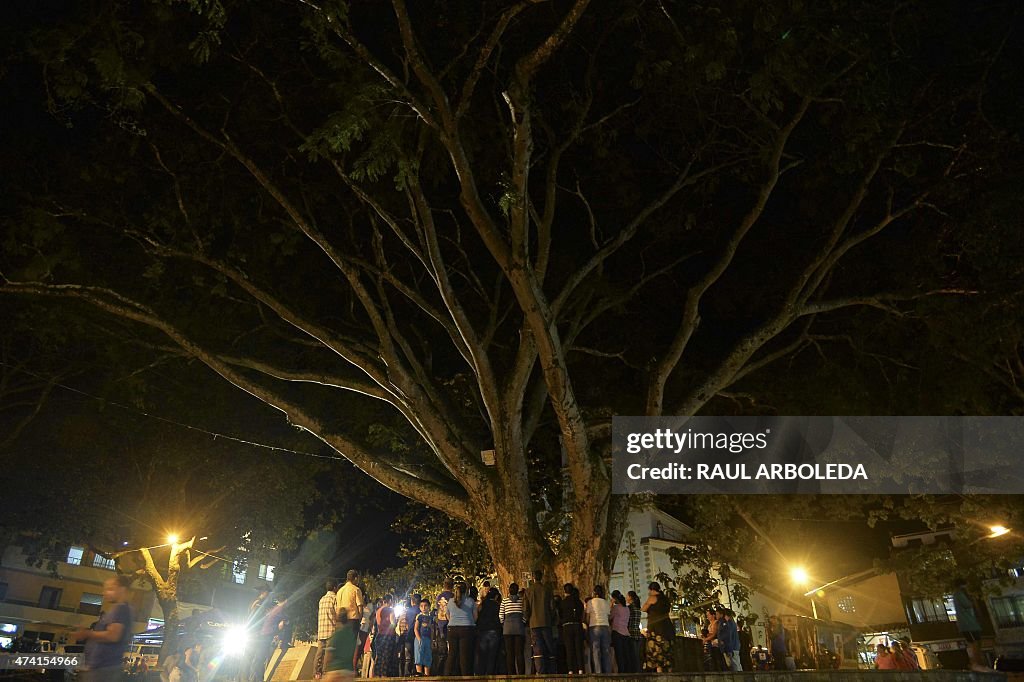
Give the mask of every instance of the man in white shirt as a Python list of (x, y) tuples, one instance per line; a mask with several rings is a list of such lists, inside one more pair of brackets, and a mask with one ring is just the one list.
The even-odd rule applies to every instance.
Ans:
[(364, 602), (361, 588), (356, 583), (359, 574), (354, 570), (347, 571), (347, 581), (338, 593), (338, 601), (337, 608), (339, 612), (343, 609), (347, 611), (349, 623), (357, 630), (362, 616), (362, 610)]
[(323, 667), (327, 643), (335, 631), (337, 619), (336, 595), (337, 579), (328, 579), (325, 585), (326, 592), (319, 601), (318, 608), (318, 649), (315, 661), (315, 679), (321, 679), (323, 672)]
[[(363, 613), (364, 600), (362, 590), (356, 583), (359, 574), (354, 570), (349, 570), (346, 575), (347, 581), (338, 592), (337, 609), (339, 613), (344, 609), (347, 613), (349, 626), (353, 628), (356, 633), (358, 643), (359, 628)], [(359, 649), (357, 645), (354, 661), (358, 661)]]

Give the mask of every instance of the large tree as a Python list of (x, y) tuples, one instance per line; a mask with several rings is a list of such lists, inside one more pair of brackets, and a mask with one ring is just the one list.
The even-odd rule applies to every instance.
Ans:
[[(294, 2), (96, 2), (47, 21), (54, 9), (43, 3), (9, 25), (31, 28), (6, 83), (21, 96), (6, 149), (7, 249), (3, 293), (82, 303), (150, 330), (153, 346), (170, 346), (282, 413), (382, 484), (476, 529), (505, 581), (534, 566), (547, 566), (561, 579), (593, 584), (607, 579), (619, 540), (626, 501), (612, 495), (607, 456), (611, 414), (690, 415), (709, 409), (785, 356), (816, 342), (818, 324), (835, 336), (868, 334), (881, 320), (937, 298), (962, 300), (976, 290), (953, 261), (966, 251), (951, 231), (1011, 144), (1003, 129), (1016, 110), (994, 88), (1014, 69), (1016, 8), (998, 3), (744, 1), (591, 3), (587, 0), (460, 3)], [(930, 314), (954, 316), (957, 306), (945, 304)], [(40, 99), (55, 120), (39, 120)]]

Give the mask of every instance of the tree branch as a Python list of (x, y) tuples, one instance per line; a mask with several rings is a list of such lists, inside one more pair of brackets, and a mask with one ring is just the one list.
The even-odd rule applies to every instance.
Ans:
[(702, 278), (689, 289), (684, 299), (683, 313), (680, 325), (664, 356), (656, 362), (650, 374), (646, 403), (646, 415), (657, 416), (663, 413), (665, 387), (681, 358), (700, 321), (699, 310), (703, 296), (728, 268), (744, 238), (761, 216), (773, 192), (782, 171), (781, 163), (788, 140), (805, 115), (811, 103), (811, 98), (803, 97), (794, 115), (777, 132), (768, 162), (768, 176), (759, 189), (756, 200), (727, 242), (721, 254)]
[(488, 38), (481, 48), (476, 61), (461, 90), (461, 94), (455, 110), (456, 119), (461, 118), (466, 112), (471, 104), (472, 97), (480, 77), (494, 50), (511, 20), (525, 8), (537, 0), (525, 0), (509, 7), (502, 14)]
[(559, 49), (581, 18), (589, 4), (590, 0), (576, 0), (559, 25), (542, 43), (531, 52), (520, 59), (515, 68), (518, 80), (522, 86), (527, 86), (536, 70), (546, 62)]
[(552, 304), (552, 308), (556, 316), (561, 314), (570, 296), (587, 277), (623, 246), (634, 238), (639, 230), (651, 215), (663, 207), (684, 188), (694, 185), (704, 178), (739, 163), (742, 159), (734, 159), (708, 168), (691, 175), (690, 171), (697, 158), (696, 153), (680, 173), (674, 183), (657, 197), (641, 209), (615, 237), (604, 244), (584, 265), (570, 275)]
[[(304, 429), (327, 444), (380, 483), (403, 495), (435, 507), (465, 522), (470, 521), (469, 506), (464, 498), (440, 486), (422, 481), (404, 472), (380, 465), (379, 459), (352, 440), (341, 434), (332, 432), (304, 409), (245, 377), (215, 355), (194, 342), (172, 325), (147, 308), (110, 290), (78, 285), (49, 285), (41, 283), (5, 281), (0, 287), (0, 292), (21, 295), (44, 296), (81, 300), (112, 315), (137, 322), (163, 333), (184, 350), (235, 386), (286, 415), (291, 423)], [(465, 471), (453, 472), (457, 479), (464, 475)]]
[(423, 234), (433, 279), (455, 326), (455, 330), (467, 352), (467, 359), (474, 371), (481, 396), (491, 424), (497, 423), (500, 416), (499, 410), (498, 381), (489, 357), (473, 325), (448, 276), (446, 263), (441, 250), (431, 209), (417, 177), (413, 176), (409, 181), (408, 188)]

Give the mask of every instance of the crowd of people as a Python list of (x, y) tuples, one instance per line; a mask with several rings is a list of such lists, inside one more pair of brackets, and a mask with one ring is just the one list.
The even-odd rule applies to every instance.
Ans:
[[(505, 594), (485, 580), (479, 589), (466, 581), (446, 580), (438, 594), (396, 597), (389, 594), (371, 602), (366, 597), (355, 571), (349, 571), (345, 581), (327, 580), (317, 611), (316, 680), (339, 682), (352, 677), (386, 677), (557, 674), (672, 672), (675, 632), (668, 600), (657, 581), (649, 584), (646, 600), (633, 591), (607, 593), (604, 586), (596, 585), (585, 595), (572, 583), (555, 589), (538, 570), (526, 590), (510, 583)], [(713, 671), (795, 670), (798, 666), (789, 650), (789, 635), (780, 618), (771, 615), (767, 624), (768, 647), (753, 647), (751, 632), (729, 607), (709, 607), (703, 618), (704, 670)], [(83, 678), (87, 682), (107, 682), (121, 677), (121, 657), (131, 637), (132, 611), (126, 600), (131, 578), (118, 576), (105, 582), (105, 598), (111, 606), (91, 628), (68, 633), (68, 643), (85, 642)], [(238, 682), (263, 682), (274, 649), (290, 647), (292, 633), (286, 610), (289, 600), (277, 600), (264, 588), (250, 608), (249, 656), (239, 669)], [(198, 682), (203, 652), (202, 640), (195, 637), (164, 661), (162, 682)], [(914, 671), (921, 667), (908, 638), (877, 644), (874, 667), (879, 670)], [(957, 586), (958, 626), (970, 645), (980, 640), (980, 628), (962, 583)], [(991, 670), (971, 656), (972, 669)], [(641, 630), (642, 615), (647, 614), (647, 629)]]
[[(512, 582), (506, 592), (486, 581), (479, 587), (462, 580), (447, 579), (437, 594), (384, 595), (373, 601), (367, 599), (356, 571), (349, 571), (345, 581), (327, 580), (317, 611), (316, 679), (333, 682), (352, 677), (386, 677), (498, 675), (672, 672), (675, 629), (670, 613), (670, 603), (657, 582), (649, 583), (646, 599), (633, 591), (608, 593), (602, 584), (584, 592), (571, 582), (556, 588), (537, 570), (526, 589)], [(710, 607), (702, 618), (705, 671), (734, 672), (796, 669), (799, 665), (789, 650), (789, 635), (778, 616), (769, 617), (766, 630), (768, 647), (753, 647), (751, 630), (727, 606)], [(275, 647), (290, 640), (284, 602), (277, 602), (263, 592), (250, 610), (250, 621), (259, 634), (250, 644), (249, 682), (260, 682)], [(919, 662), (906, 641), (878, 645), (875, 667), (881, 670), (919, 670)], [(820, 667), (820, 661), (799, 661), (803, 666)], [(185, 674), (168, 682), (193, 682)], [(183, 670), (188, 671), (188, 656), (184, 656)], [(646, 629), (640, 626), (646, 614)]]
[(897, 639), (892, 641), (889, 645), (882, 643), (877, 644), (876, 651), (875, 670), (901, 670), (906, 671), (921, 670), (920, 665), (916, 656), (911, 649), (909, 643), (909, 637), (905, 641)]
[[(366, 599), (355, 571), (349, 571), (345, 581), (328, 580), (318, 606), (318, 649), (315, 661), (315, 678), (333, 682), (350, 676), (381, 677), (438, 675), (453, 676), (566, 672), (571, 675), (602, 673), (670, 672), (672, 667), (671, 645), (675, 635), (669, 603), (657, 582), (649, 584), (646, 600), (635, 592), (607, 594), (605, 586), (596, 585), (584, 595), (574, 584), (563, 584), (559, 590), (544, 580), (543, 572), (535, 570), (531, 584), (524, 589), (512, 582), (503, 596), (500, 589), (485, 581), (481, 588), (461, 580), (447, 579), (437, 595), (414, 594), (397, 598), (390, 593), (373, 602)], [(647, 632), (641, 630), (641, 617), (646, 612)]]

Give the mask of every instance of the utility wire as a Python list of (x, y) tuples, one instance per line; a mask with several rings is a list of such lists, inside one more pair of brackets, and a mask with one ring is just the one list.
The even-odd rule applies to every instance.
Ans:
[[(187, 424), (110, 400), (55, 381), (52, 385), (68, 391), (121, 409), (127, 412), (147, 417), (168, 424), (210, 436), (215, 440), (219, 438), (245, 445), (266, 449), (272, 451), (345, 462), (351, 464), (348, 460), (340, 456), (315, 453), (300, 451), (253, 441), (230, 435), (211, 431), (193, 425)], [(49, 381), (44, 377), (22, 368), (18, 368), (0, 361), (0, 366), (18, 371), (44, 381)]]

